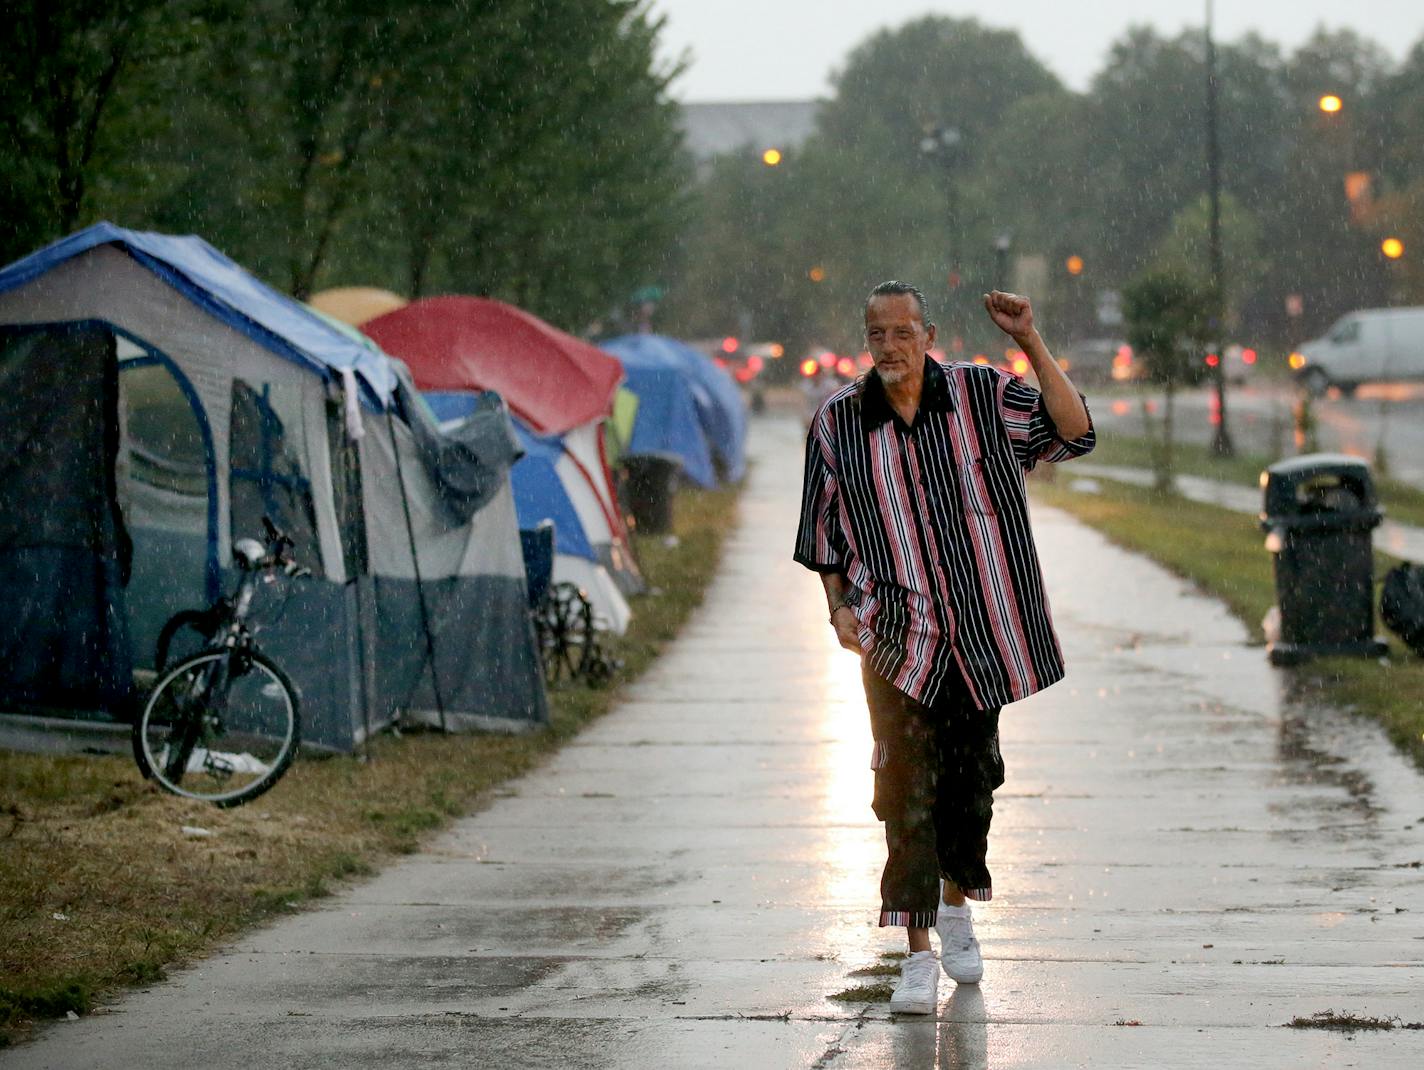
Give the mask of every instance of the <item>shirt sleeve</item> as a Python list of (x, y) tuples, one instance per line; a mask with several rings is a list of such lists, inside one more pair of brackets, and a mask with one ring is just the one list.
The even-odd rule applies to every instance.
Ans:
[(1045, 406), (1040, 392), (1017, 377), (1007, 377), (1000, 393), (1000, 409), (1018, 460), (1025, 471), (1029, 471), (1039, 462), (1059, 462), (1089, 454), (1097, 443), (1090, 410), (1089, 429), (1083, 436), (1072, 440), (1063, 439)]
[(844, 572), (848, 555), (846, 542), (840, 523), (840, 504), (838, 482), (828, 430), (830, 417), (824, 407), (813, 421), (807, 437), (801, 508), (794, 555), (794, 560), (812, 570), (821, 573)]

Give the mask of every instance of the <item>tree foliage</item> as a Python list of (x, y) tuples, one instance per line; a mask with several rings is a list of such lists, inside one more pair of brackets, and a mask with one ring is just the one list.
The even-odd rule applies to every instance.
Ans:
[(1159, 490), (1170, 490), (1174, 475), (1173, 459), (1175, 393), (1180, 386), (1200, 378), (1202, 366), (1200, 358), (1211, 337), (1218, 299), (1210, 284), (1198, 276), (1160, 268), (1140, 275), (1122, 291), (1127, 339), (1138, 359), (1146, 365), (1149, 378), (1164, 388), (1164, 406), (1155, 427), (1143, 400), (1156, 484)]
[(1214, 299), (1210, 287), (1197, 277), (1167, 270), (1146, 272), (1132, 281), (1123, 292), (1127, 339), (1140, 359), (1146, 363), (1150, 378), (1166, 386), (1178, 386), (1190, 379), (1199, 363), (1197, 358), (1210, 338)]
[[(979, 294), (997, 281), (996, 244), (1007, 240), (1011, 262), (1023, 254), (1043, 265), (1033, 294), (1051, 343), (1119, 329), (1097, 323), (1096, 298), (1158, 268), (1204, 278), (1208, 273), (1206, 48), (1200, 29), (1169, 36), (1143, 26), (1130, 29), (1114, 44), (1086, 93), (1070, 92), (1010, 33), (972, 21), (930, 16), (874, 35), (850, 54), (813, 137), (772, 173), (748, 159), (709, 170), (689, 232), (688, 247), (719, 250), (718, 258), (690, 257), (677, 278), (666, 312), (673, 326), (713, 335), (749, 317), (762, 337), (843, 347), (858, 345), (857, 313), (867, 288), (886, 277), (906, 277), (922, 285), (952, 337), (963, 336), (966, 353), (993, 351), (998, 339), (977, 312)], [(1233, 341), (1288, 346), (1316, 334), (1347, 309), (1395, 300), (1424, 303), (1424, 276), (1409, 264), (1385, 265), (1379, 253), (1381, 237), (1415, 233), (1424, 162), (1424, 41), (1397, 66), (1380, 47), (1352, 32), (1320, 30), (1291, 54), (1255, 34), (1217, 46), (1224, 303)], [(920, 149), (927, 131), (949, 126), (962, 134), (954, 158)], [(1329, 116), (1316, 103), (1326, 91), (1341, 95), (1346, 107)], [(823, 283), (806, 281), (812, 266), (824, 268)], [(1079, 275), (1065, 270), (1069, 257), (1082, 258)]]
[[(15, 222), (0, 251), (11, 256), (109, 213), (127, 225), (199, 233), (298, 297), (330, 284), (375, 284), (414, 294), (441, 290), (502, 296), (577, 329), (658, 277), (679, 223), (687, 172), (668, 84), (674, 73), (655, 59), (661, 23), (640, 0), (157, 0), (34, 5), (10, 34), (48, 33), (44, 48), (6, 48), (43, 57), (5, 86), (0, 118), (12, 129), (39, 132), (16, 144), (5, 202)], [(74, 85), (80, 119), (55, 120), (55, 84)], [(56, 145), (72, 145), (70, 176), (55, 175)]]
[(0, 83), (0, 168), (4, 175), (0, 189), (0, 256), (7, 260), (37, 243), (72, 229), (84, 212), (96, 171), (105, 165), (103, 133), (124, 106), (120, 89), (139, 71), (174, 60), (191, 42), (189, 20), (200, 12), (200, 5), (159, 0), (21, 0), (8, 6), (0, 27), (0, 48), (6, 57)]

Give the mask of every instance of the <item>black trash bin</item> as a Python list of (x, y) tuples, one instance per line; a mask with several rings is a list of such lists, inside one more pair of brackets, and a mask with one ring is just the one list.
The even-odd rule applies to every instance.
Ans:
[(672, 530), (673, 503), (681, 470), (680, 460), (659, 455), (630, 455), (624, 461), (626, 476), (624, 487), (627, 497), (625, 503), (632, 515), (637, 531), (646, 534), (663, 534)]
[(1347, 455), (1318, 453), (1281, 461), (1269, 467), (1262, 475), (1264, 496), (1261, 528), (1267, 533), (1266, 546), (1273, 556), (1280, 625), (1279, 639), (1270, 643), (1267, 651), (1272, 664), (1286, 665), (1325, 655), (1382, 656), (1388, 647), (1374, 633), (1372, 533), (1382, 516), (1370, 470), (1365, 462)]

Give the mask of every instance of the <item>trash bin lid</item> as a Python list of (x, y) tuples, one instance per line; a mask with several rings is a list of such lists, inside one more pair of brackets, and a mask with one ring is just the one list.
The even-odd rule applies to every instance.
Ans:
[(1359, 518), (1379, 516), (1377, 493), (1368, 463), (1357, 457), (1336, 453), (1313, 453), (1283, 460), (1271, 465), (1262, 474), (1263, 502), (1262, 521), (1289, 522), (1291, 518), (1317, 517), (1326, 514)]

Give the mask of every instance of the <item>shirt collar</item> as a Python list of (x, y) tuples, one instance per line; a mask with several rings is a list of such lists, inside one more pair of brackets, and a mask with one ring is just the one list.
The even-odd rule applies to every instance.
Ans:
[[(872, 369), (864, 377), (860, 393), (860, 414), (863, 425), (867, 431), (874, 431), (890, 419), (900, 419), (886, 396), (884, 385), (876, 370)], [(917, 415), (928, 412), (951, 412), (953, 408), (947, 373), (940, 363), (926, 355), (923, 386)]]

